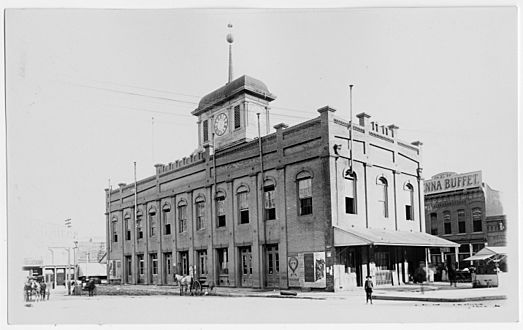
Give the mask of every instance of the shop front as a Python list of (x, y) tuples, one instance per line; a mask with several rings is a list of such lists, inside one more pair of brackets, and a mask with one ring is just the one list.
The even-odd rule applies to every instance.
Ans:
[(425, 233), (364, 228), (348, 230), (334, 227), (334, 238), (336, 258), (336, 263), (334, 267), (335, 277), (335, 291), (341, 291), (350, 289), (356, 286), (362, 286), (368, 274), (373, 277), (375, 285), (400, 285), (413, 281), (420, 268), (427, 272), (429, 268), (430, 253), (429, 249), (437, 247), (444, 248), (455, 248), (460, 245)]

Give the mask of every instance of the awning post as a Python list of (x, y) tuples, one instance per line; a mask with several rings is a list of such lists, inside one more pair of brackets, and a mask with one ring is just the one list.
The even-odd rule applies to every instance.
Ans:
[(425, 264), (426, 274), (426, 278), (427, 284), (429, 281), (429, 275), (428, 260), (430, 252), (429, 253), (429, 248), (425, 248)]

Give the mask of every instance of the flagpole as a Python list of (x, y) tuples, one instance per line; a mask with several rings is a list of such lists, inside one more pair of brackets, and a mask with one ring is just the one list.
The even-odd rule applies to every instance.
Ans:
[(352, 85), (349, 85), (350, 91), (350, 118), (349, 127), (350, 133), (349, 142), (350, 146), (349, 163), (349, 170), (352, 177), (353, 169), (353, 123), (352, 104), (352, 89), (354, 85), (350, 84)]
[(137, 262), (136, 258), (137, 232), (137, 216), (138, 212), (137, 205), (137, 189), (136, 168), (136, 161), (134, 161), (134, 222), (133, 237), (134, 235), (133, 253), (132, 260), (134, 260), (132, 274), (134, 274), (133, 284), (137, 284), (137, 280), (138, 276), (137, 271), (138, 273), (137, 267), (138, 269), (136, 262)]

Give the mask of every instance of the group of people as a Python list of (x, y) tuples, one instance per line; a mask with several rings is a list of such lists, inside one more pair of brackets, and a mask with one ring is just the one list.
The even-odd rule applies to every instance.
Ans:
[(45, 281), (36, 279), (37, 278), (28, 277), (24, 285), (24, 297), (26, 302), (31, 301), (49, 300), (50, 292), (48, 286)]

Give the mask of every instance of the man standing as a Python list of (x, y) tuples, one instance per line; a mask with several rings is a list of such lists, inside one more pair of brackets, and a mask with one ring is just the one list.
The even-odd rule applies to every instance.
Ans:
[(372, 275), (371, 277), (370, 275), (366, 277), (366, 281), (365, 282), (364, 287), (366, 294), (366, 302), (368, 305), (368, 303), (370, 299), (370, 303), (373, 304), (372, 300), (373, 284), (372, 279)]

